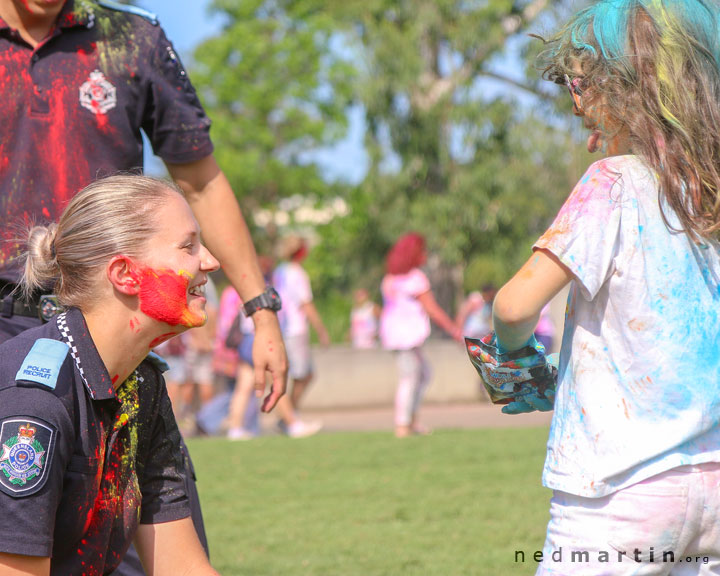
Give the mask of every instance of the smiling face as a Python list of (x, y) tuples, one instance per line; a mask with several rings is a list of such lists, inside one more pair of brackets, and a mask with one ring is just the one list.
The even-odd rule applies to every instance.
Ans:
[(139, 304), (141, 312), (149, 317), (172, 326), (195, 327), (203, 325), (206, 321), (204, 289), (208, 273), (218, 269), (220, 264), (201, 243), (199, 227), (188, 204), (180, 194), (173, 192), (168, 195), (168, 199), (154, 215), (158, 230), (147, 243), (136, 274), (136, 280), (139, 285)]

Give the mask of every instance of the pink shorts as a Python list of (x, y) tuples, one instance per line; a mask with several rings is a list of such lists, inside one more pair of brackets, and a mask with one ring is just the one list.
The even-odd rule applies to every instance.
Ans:
[(550, 518), (542, 554), (534, 559), (540, 563), (535, 576), (675, 576), (720, 575), (720, 462), (676, 468), (602, 498), (586, 498), (555, 491), (551, 501)]

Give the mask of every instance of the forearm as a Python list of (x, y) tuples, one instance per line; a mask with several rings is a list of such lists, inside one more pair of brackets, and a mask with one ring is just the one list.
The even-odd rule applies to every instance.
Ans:
[(144, 568), (148, 576), (217, 576), (218, 574), (211, 566), (198, 538), (190, 517), (180, 520), (152, 525), (141, 524), (138, 528), (134, 540), (135, 545)]
[(543, 308), (572, 278), (571, 273), (557, 259), (554, 255), (538, 249), (512, 279), (502, 287), (495, 298), (493, 306), (493, 322), (496, 336), (502, 346), (508, 350), (514, 350), (522, 347), (533, 334)]
[(204, 243), (221, 264), (224, 272), (242, 299), (246, 301), (257, 296), (264, 290), (265, 282), (257, 260), (257, 255), (246, 223), (236, 198), (225, 175), (218, 167), (213, 157), (209, 157), (198, 162), (186, 165), (168, 165), (171, 176), (183, 190), (190, 205), (200, 225)]
[[(197, 195), (190, 203), (201, 225), (204, 242), (210, 251), (219, 261), (227, 277), (238, 292), (243, 301), (247, 301), (263, 292), (266, 284), (257, 261), (257, 255), (249, 231), (238, 204), (228, 185), (219, 184), (211, 186), (207, 192)], [(225, 176), (221, 173), (218, 178), (225, 180)]]
[(539, 314), (525, 320), (511, 320), (507, 316), (503, 317), (503, 309), (498, 307), (496, 303), (493, 307), (493, 324), (497, 339), (502, 348), (509, 351), (518, 349), (525, 345), (532, 335), (539, 319)]

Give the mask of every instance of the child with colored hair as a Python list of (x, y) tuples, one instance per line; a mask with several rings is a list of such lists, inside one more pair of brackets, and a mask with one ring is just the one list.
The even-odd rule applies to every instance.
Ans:
[(387, 255), (386, 266), (387, 273), (382, 280), (381, 289), (383, 300), (380, 334), (383, 347), (396, 352), (398, 375), (398, 385), (395, 401), (395, 435), (400, 438), (416, 434), (423, 434), (429, 431), (419, 422), (418, 413), (423, 395), (430, 382), (430, 367), (421, 347), (430, 334), (430, 319), (455, 339), (460, 340), (461, 330), (436, 302), (428, 278), (420, 268), (427, 261), (425, 239), (417, 233), (408, 233), (398, 239)]
[[(589, 151), (601, 150), (605, 157), (593, 164), (579, 181), (548, 231), (535, 243), (533, 256), (498, 293), (493, 307), (497, 344), (508, 353), (529, 343), (543, 306), (569, 282), (570, 289), (543, 483), (553, 491), (546, 541), (537, 575), (708, 574), (720, 571), (720, 341), (720, 46), (718, 3), (699, 0), (602, 0), (577, 13), (545, 46), (544, 77), (568, 86), (576, 113), (591, 132), (587, 142)], [(533, 402), (518, 401), (503, 410), (513, 413), (533, 410)]]

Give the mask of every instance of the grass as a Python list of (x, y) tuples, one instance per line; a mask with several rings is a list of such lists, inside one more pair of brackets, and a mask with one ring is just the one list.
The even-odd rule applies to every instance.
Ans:
[[(232, 443), (220, 438), (188, 440), (198, 476), (198, 483), (214, 567), (224, 575), (311, 576), (508, 576), (533, 574), (537, 566), (531, 557), (543, 544), (550, 493), (540, 485), (547, 429), (437, 430), (432, 436), (398, 441), (387, 433), (336, 433), (299, 440), (268, 436), (250, 442)], [(525, 552), (525, 563), (515, 561), (517, 549)]]

